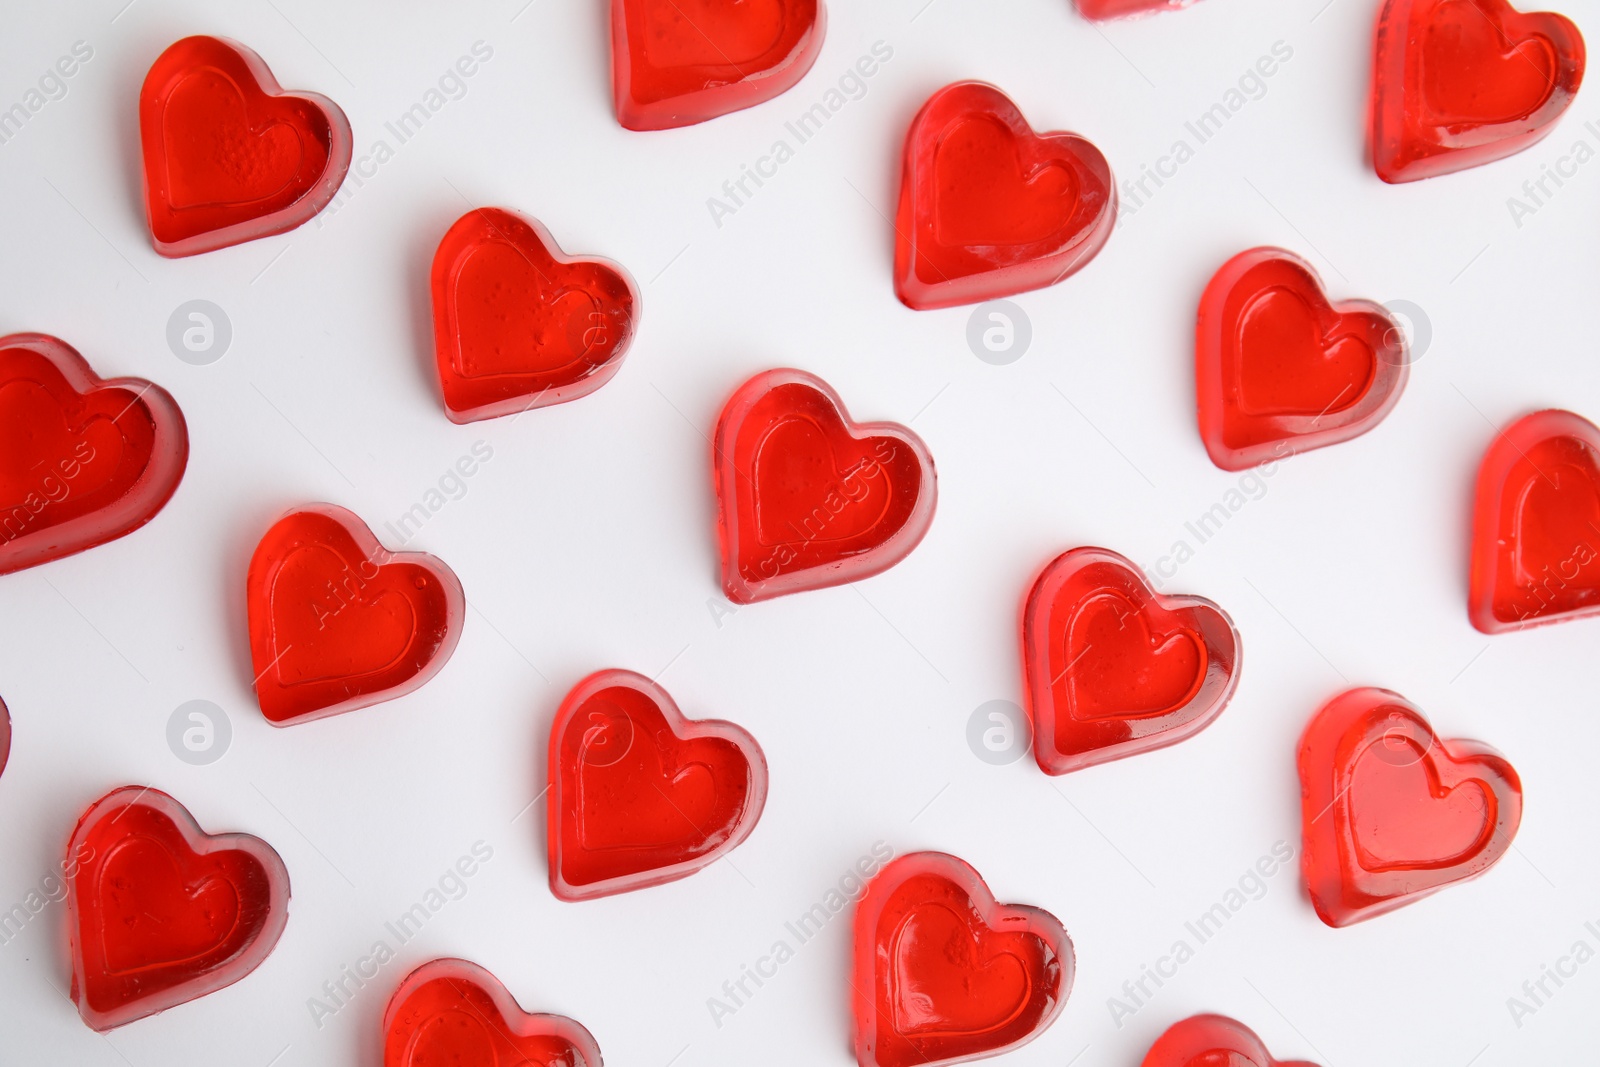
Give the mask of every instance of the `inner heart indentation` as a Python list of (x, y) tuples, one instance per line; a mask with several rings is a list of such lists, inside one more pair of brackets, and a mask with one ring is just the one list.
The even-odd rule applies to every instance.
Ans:
[[(886, 516), (892, 503), (892, 489), (878, 453), (867, 453), (841, 465), (830, 432), (809, 416), (795, 415), (775, 422), (759, 444), (753, 463), (757, 539), (764, 546), (845, 541), (869, 534)], [(870, 449), (875, 442), (857, 442), (858, 450)]]
[(1239, 317), (1237, 346), (1240, 407), (1250, 415), (1328, 415), (1352, 407), (1366, 394), (1376, 370), (1376, 355), (1368, 344), (1355, 336), (1323, 335), (1317, 313), (1305, 297), (1291, 288), (1275, 285), (1255, 295)]
[(245, 92), (226, 74), (214, 68), (202, 68), (188, 75), (173, 87), (166, 103), (163, 122), (170, 203), (175, 208), (230, 206), (265, 200), (283, 191), (298, 175), (305, 156), (298, 131), (290, 123), (278, 122), (253, 127)]
[(972, 247), (1030, 244), (1048, 239), (1066, 229), (1073, 218), (1079, 194), (1079, 180), (1066, 161), (1054, 160), (1028, 167), (1022, 159), (1017, 139), (1011, 130), (992, 118), (976, 115), (956, 123), (943, 133), (935, 154), (934, 193), (935, 232), (940, 243), (951, 246)]
[(1372, 872), (1442, 869), (1457, 865), (1483, 850), (1494, 825), (1494, 795), (1475, 779), (1467, 779), (1452, 787), (1444, 786), (1434, 762), (1441, 754), (1428, 750), (1413, 737), (1389, 733), (1369, 744), (1352, 766), (1345, 802), (1361, 868)]
[[(311, 544), (294, 548), (281, 561), (271, 588), (271, 620), (280, 654), (275, 671), (284, 686), (368, 675), (393, 666), (405, 655), (417, 631), (417, 618), (410, 600), (401, 593), (378, 584), (383, 570), (365, 559), (352, 564), (329, 546)], [(314, 640), (296, 640), (296, 636), (314, 634)]]
[(1190, 701), (1204, 680), (1207, 661), (1203, 646), (1192, 631), (1182, 627), (1154, 635), (1144, 613), (1119, 592), (1104, 592), (1091, 597), (1080, 604), (1067, 626), (1065, 648), (1067, 681), (1073, 717), (1082, 720), (1141, 718), (1167, 713)]
[(785, 14), (782, 0), (647, 0), (645, 16), (645, 51), (652, 65), (661, 68), (737, 65), (758, 59), (777, 44), (784, 30)]
[(1555, 73), (1561, 63), (1551, 42), (1540, 36), (1512, 42), (1502, 27), (1483, 10), (1479, 0), (1449, 0), (1437, 7), (1424, 32), (1421, 54), (1423, 96), (1438, 125), (1478, 125), (1517, 121), (1531, 115), (1544, 104), (1555, 87)]
[(239, 902), (236, 891), (226, 878), (214, 875), (188, 882), (180, 862), (159, 839), (136, 834), (116, 844), (105, 858), (96, 887), (100, 914), (103, 951), (108, 972), (121, 975), (196, 959), (225, 943), (238, 924)]
[(1017, 1019), (1029, 1002), (1031, 986), (1027, 968), (1019, 957), (1002, 949), (984, 950), (985, 929), (974, 929), (962, 916), (943, 904), (921, 904), (908, 912), (894, 936), (891, 992), (894, 1030), (906, 1036), (987, 1034)]

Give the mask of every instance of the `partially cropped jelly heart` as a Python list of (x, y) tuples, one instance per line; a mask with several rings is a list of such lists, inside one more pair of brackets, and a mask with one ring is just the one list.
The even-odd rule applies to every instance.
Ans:
[(548, 845), (551, 889), (561, 900), (576, 901), (662, 884), (693, 874), (738, 846), (751, 833), (764, 807), (768, 770), (761, 748), (748, 733), (727, 721), (686, 720), (668, 694), (650, 679), (626, 670), (603, 670), (581, 681), (566, 697), (553, 722), (549, 748)]
[(1483, 458), (1477, 481), (1469, 590), (1469, 613), (1473, 625), (1486, 634), (1600, 614), (1600, 428), (1572, 412), (1548, 409), (1521, 418), (1495, 437)]
[(945, 87), (931, 97), (913, 120), (906, 142), (896, 230), (895, 278), (898, 297), (913, 309), (931, 309), (983, 301), (1053, 285), (1085, 266), (1105, 244), (1116, 222), (1116, 192), (1109, 165), (1097, 147), (1073, 133), (1034, 134), (1016, 106), (993, 85), (967, 81)]
[(1190, 1016), (1173, 1025), (1152, 1045), (1140, 1067), (1318, 1067), (1307, 1061), (1281, 1061), (1274, 1059), (1258, 1036), (1244, 1025), (1230, 1018), (1212, 1014)]
[(383, 1021), (383, 1067), (602, 1067), (601, 1055), (593, 1036), (581, 1024), (561, 1015), (525, 1013), (501, 983), (483, 967), (461, 959), (435, 959), (415, 969), (401, 983), (388, 1004)]
[(1052, 560), (1031, 588), (1024, 607), (1022, 639), (1029, 711), (1034, 724), (1034, 756), (1045, 773), (1058, 774), (1174, 744), (1200, 731), (1219, 715), (1235, 691), (1239, 672), (1239, 637), (1229, 617), (1208, 599), (1156, 595), (1139, 569), (1119, 554), (1100, 548), (1076, 548)]
[(367, 706), (412, 692), (434, 676), (450, 657), (459, 638), (465, 603), (459, 580), (441, 560), (423, 553), (392, 553), (382, 547), (362, 521), (344, 508), (318, 503), (289, 512), (268, 530), (253, 553), (247, 577), (248, 624), (256, 693), (264, 716), (276, 726), (302, 722)]
[(449, 229), (436, 252), (432, 272), (436, 357), (447, 414), (457, 423), (504, 415), (575, 399), (594, 391), (614, 377), (633, 336), (640, 303), (638, 291), (625, 270), (605, 260), (567, 258), (546, 229), (531, 218), (497, 207), (469, 211)]
[(1037, 908), (998, 904), (977, 872), (964, 861), (946, 854), (922, 851), (893, 860), (871, 882), (857, 908), (854, 927), (854, 1044), (859, 1067), (920, 1067), (961, 1062), (1014, 1049), (1030, 1041), (1050, 1025), (1064, 1005), (1075, 975), (1072, 943), (1057, 918)]
[(3, 700), (0, 700), (0, 774), (3, 774), (9, 758), (11, 746), (12, 728), (9, 711)]
[(715, 432), (713, 463), (718, 503), (718, 529), (724, 591), (733, 602), (747, 603), (797, 591), (854, 582), (887, 569), (908, 555), (928, 530), (935, 508), (936, 478), (932, 460), (922, 440), (905, 427), (890, 423), (851, 424), (839, 396), (822, 379), (798, 370), (780, 369), (761, 373), (741, 386), (725, 406)]
[(43, 334), (15, 334), (0, 339), (0, 575), (60, 558), (121, 537), (144, 525), (168, 502), (181, 480), (189, 457), (186, 423), (174, 399), (162, 388), (137, 378), (100, 379), (77, 351), (58, 339)]
[(245, 834), (206, 835), (183, 806), (164, 792), (127, 785), (98, 800), (80, 819), (68, 849), (66, 864), (72, 976), (71, 995), (85, 1023), (102, 1032), (219, 990), (245, 977), (269, 955), (287, 922), (289, 875), (276, 852), (261, 839)]
[(1406, 182), (1459, 171), (1513, 155), (1544, 138), (1571, 104), (1584, 74), (1586, 53), (1581, 33), (1569, 19), (1553, 13), (1520, 13), (1503, 0), (1386, 0), (1379, 16), (1371, 109), (1371, 149), (1376, 172), (1385, 182)]
[(140, 91), (139, 113), (148, 219), (156, 251), (170, 257), (192, 255), (291, 230), (312, 218), (333, 199), (350, 165), (353, 138), (345, 115), (330, 99), (314, 93), (285, 93), (257, 53), (234, 41), (199, 35), (173, 43), (153, 64)]
[(811, 69), (822, 47), (826, 21), (823, 0), (611, 0), (613, 90), (618, 121), (629, 130), (657, 130), (685, 126), (763, 103), (789, 90)]
[(1349, 440), (1371, 430), (1397, 403), (1408, 375), (1409, 355), (1403, 330), (1382, 306), (1361, 300), (1331, 305), (1313, 268), (1299, 257), (1277, 248), (1257, 248), (1239, 254), (1222, 267), (1207, 286), (1199, 309), (1196, 348), (1197, 399), (1201, 437), (1213, 462), (1224, 470), (1240, 470), (1308, 450)]
[(1440, 741), (1419, 710), (1393, 691), (1360, 687), (1341, 694), (1318, 711), (1301, 738), (1298, 761), (1303, 803), (1303, 877), (1318, 915), (1329, 926), (1342, 927), (1389, 912), (1448, 886), (1479, 876), (1498, 861), (1510, 847), (1521, 817), (1521, 783), (1512, 766), (1495, 751), (1474, 741)]
[(1185, 7), (1196, 0), (1075, 0), (1081, 14), (1090, 19), (1109, 19), (1146, 14)]

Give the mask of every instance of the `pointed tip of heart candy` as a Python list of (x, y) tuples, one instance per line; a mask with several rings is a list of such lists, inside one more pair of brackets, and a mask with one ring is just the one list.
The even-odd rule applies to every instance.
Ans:
[(331, 99), (313, 92), (284, 92), (264, 60), (246, 45), (224, 38), (194, 35), (171, 44), (153, 63), (140, 90), (139, 109), (146, 214), (153, 246), (164, 258), (186, 257), (286, 232), (311, 220), (334, 200), (349, 168), (353, 153), (353, 136), (347, 116)]
[(567, 1016), (526, 1012), (498, 978), (479, 964), (457, 958), (438, 958), (418, 966), (402, 980), (389, 1000), (382, 1023), (383, 1044), (382, 1067), (433, 1067), (443, 1063), (484, 1065), (501, 1062), (497, 1050), (513, 1052), (520, 1064), (544, 1063), (566, 1067), (602, 1067), (601, 1052), (589, 1029)]
[[(86, 1024), (102, 1033), (227, 987), (251, 973), (272, 951), (288, 920), (289, 874), (277, 852), (262, 839), (243, 833), (208, 834), (180, 802), (152, 787), (124, 786), (99, 799), (79, 818), (61, 868), (66, 881), (72, 979), (70, 994)], [(223, 922), (217, 912), (232, 908), (233, 917)], [(209, 892), (206, 905), (195, 903)]]

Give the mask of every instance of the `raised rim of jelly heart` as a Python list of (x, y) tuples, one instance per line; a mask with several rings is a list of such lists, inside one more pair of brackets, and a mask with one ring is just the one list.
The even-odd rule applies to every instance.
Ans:
[[(243, 832), (209, 833), (203, 830), (186, 807), (171, 796), (155, 788), (128, 785), (113, 790), (93, 803), (81, 816), (70, 840), (63, 865), (67, 886), (66, 904), (72, 978), (70, 995), (85, 1023), (98, 1032), (107, 1031), (171, 1008), (232, 985), (254, 971), (273, 950), (287, 922), (290, 887), (288, 871), (277, 851), (262, 838)], [(147, 807), (171, 822), (188, 847), (199, 857), (230, 850), (244, 853), (260, 865), (269, 891), (262, 928), (229, 959), (204, 973), (106, 1009), (99, 1009), (89, 1004), (78, 883), (87, 871), (98, 870), (97, 860), (87, 839), (103, 818), (119, 819), (121, 812), (134, 807)]]
[(1082, 16), (1091, 20), (1100, 21), (1128, 18), (1140, 18), (1165, 11), (1179, 10), (1190, 6), (1198, 0), (1075, 0), (1075, 5)]
[[(1064, 131), (1035, 132), (1014, 102), (1000, 88), (983, 81), (969, 80), (951, 83), (932, 94), (912, 120), (904, 141), (901, 186), (895, 222), (894, 280), (897, 298), (912, 310), (932, 310), (982, 302), (1050, 287), (1083, 269), (1099, 254), (1115, 228), (1119, 195), (1109, 161), (1092, 141), (1080, 134)], [(935, 182), (933, 157), (950, 127), (974, 115), (1001, 123), (1018, 143), (1037, 149), (1046, 144), (1057, 148), (1056, 161), (1068, 157), (1099, 186), (1100, 201), (1097, 207), (1090, 196), (1092, 212), (1064, 243), (1050, 237), (1019, 245), (956, 246), (923, 237), (924, 217), (932, 211), (928, 190)], [(966, 250), (973, 261), (954, 279), (935, 265), (941, 280), (929, 281), (921, 274), (925, 243), (943, 251)], [(1082, 212), (1075, 204), (1074, 219)]]
[[(546, 846), (549, 882), (553, 895), (566, 902), (577, 902), (651, 887), (686, 878), (733, 851), (752, 834), (764, 810), (769, 786), (768, 764), (761, 746), (747, 730), (727, 720), (687, 718), (667, 691), (652, 679), (633, 671), (609, 667), (592, 673), (578, 682), (565, 696), (551, 724), (547, 753)], [(749, 774), (745, 803), (737, 826), (725, 841), (706, 853), (687, 860), (628, 875), (581, 884), (569, 883), (564, 871), (561, 821), (577, 817), (563, 787), (561, 739), (575, 716), (596, 694), (612, 688), (628, 688), (647, 697), (661, 712), (674, 737), (681, 742), (714, 737), (736, 746), (746, 759)]]
[[(442, 237), (430, 266), (430, 289), (433, 311), (435, 365), (446, 415), (453, 422), (459, 424), (510, 415), (578, 399), (599, 389), (617, 374), (632, 343), (643, 308), (643, 297), (631, 274), (617, 262), (599, 256), (568, 256), (546, 226), (536, 219), (517, 210), (490, 206), (472, 209), (456, 220)], [(545, 386), (530, 397), (525, 394), (473, 402), (463, 395), (470, 387), (459, 383), (453, 364), (461, 349), (456, 290), (458, 275), (469, 257), (486, 243), (498, 241), (511, 245), (527, 258), (527, 249), (516, 230), (523, 227), (546, 261), (559, 266), (586, 265), (615, 274), (627, 292), (624, 335), (603, 362), (589, 365), (587, 372), (567, 383)], [(545, 373), (504, 376), (528, 379), (530, 390)]]
[(937, 851), (918, 851), (893, 858), (870, 879), (856, 908), (853, 924), (853, 1045), (859, 1067), (878, 1067), (878, 998), (880, 977), (878, 955), (879, 926), (884, 908), (900, 887), (914, 878), (929, 877), (945, 881), (966, 895), (981, 925), (992, 931), (1030, 934), (1044, 943), (1060, 970), (1056, 988), (1046, 992), (1050, 1000), (1029, 1033), (1004, 1045), (950, 1058), (926, 1059), (926, 1067), (967, 1062), (1015, 1050), (1034, 1040), (1057, 1019), (1070, 995), (1075, 980), (1075, 949), (1066, 928), (1053, 914), (1035, 906), (999, 903), (978, 870), (957, 856)]
[[(639, 74), (635, 68), (628, 27), (628, 7), (637, 0), (611, 0), (610, 11), (613, 104), (619, 125), (633, 131), (651, 131), (681, 128), (763, 104), (790, 90), (810, 72), (821, 52), (827, 29), (826, 0), (779, 0), (785, 7), (786, 30), (771, 50), (750, 62), (682, 69), (717, 72), (699, 76), (700, 88), (642, 100), (633, 88)], [(790, 4), (804, 4), (815, 8), (808, 26), (796, 33), (788, 29)], [(755, 68), (746, 74), (741, 67)]]
[[(1498, 432), (1481, 459), (1475, 485), (1469, 571), (1468, 608), (1473, 627), (1486, 634), (1496, 634), (1600, 615), (1600, 597), (1593, 605), (1561, 611), (1547, 612), (1522, 619), (1503, 618), (1497, 593), (1503, 562), (1500, 532), (1507, 482), (1516, 467), (1547, 441), (1566, 438), (1579, 442), (1595, 459), (1600, 469), (1600, 427), (1575, 413), (1560, 409), (1546, 409), (1526, 414)], [(1575, 562), (1577, 550), (1565, 563)], [(1600, 553), (1600, 546), (1591, 546), (1591, 552)], [(1564, 585), (1559, 573), (1553, 577)]]
[[(450, 659), (460, 639), (466, 603), (463, 588), (453, 570), (437, 556), (422, 552), (392, 552), (383, 546), (360, 517), (344, 507), (327, 503), (312, 503), (290, 509), (273, 522), (253, 550), (246, 577), (247, 625), (255, 690), (264, 718), (274, 726), (286, 727), (360, 709), (402, 697), (418, 689), (439, 673)], [(276, 652), (270, 636), (270, 619), (259, 619), (256, 613), (271, 604), (271, 581), (283, 557), (263, 558), (263, 551), (285, 525), (304, 516), (318, 516), (341, 527), (369, 563), (379, 570), (391, 564), (410, 565), (426, 570), (439, 582), (446, 606), (445, 633), (421, 668), (396, 684), (379, 690), (357, 692), (329, 703), (312, 705), (283, 696), (283, 687), (267, 680), (268, 673), (287, 650)], [(349, 681), (329, 680), (322, 688), (349, 691)]]
[(17, 333), (0, 338), (0, 352), (22, 348), (49, 362), (79, 397), (105, 389), (131, 391), (137, 394), (124, 411), (137, 404), (147, 412), (155, 432), (149, 463), (114, 505), (0, 542), (0, 576), (69, 556), (120, 538), (144, 526), (162, 510), (175, 493), (185, 474), (189, 455), (187, 424), (177, 403), (168, 391), (145, 379), (130, 377), (101, 379), (77, 350), (57, 337), (40, 333)]
[[(1299, 741), (1297, 763), (1302, 795), (1302, 881), (1320, 919), (1330, 927), (1344, 927), (1376, 917), (1419, 900), (1449, 886), (1474, 879), (1498, 863), (1511, 846), (1521, 820), (1521, 780), (1512, 765), (1496, 750), (1475, 740), (1441, 740), (1419, 708), (1395, 692), (1374, 687), (1358, 687), (1337, 694), (1315, 713)], [(1348, 805), (1356, 763), (1376, 745), (1393, 739), (1418, 755), (1403, 757), (1409, 766), (1426, 761), (1432, 795), (1440, 800), (1459, 787), (1475, 783), (1481, 794), (1494, 800), (1494, 811), (1474, 848), (1464, 858), (1389, 865), (1375, 871), (1362, 866)], [(1440, 760), (1454, 772), (1449, 783), (1439, 773)]]
[(1319, 1067), (1308, 1061), (1281, 1061), (1274, 1059), (1263, 1041), (1250, 1028), (1230, 1017), (1212, 1013), (1204, 1013), (1187, 1017), (1174, 1024), (1161, 1034), (1147, 1052), (1140, 1067), (1187, 1067), (1198, 1058), (1214, 1052), (1227, 1052), (1245, 1056), (1259, 1067)]
[[(1233, 255), (1210, 279), (1200, 301), (1196, 329), (1196, 397), (1200, 437), (1213, 464), (1223, 470), (1240, 471), (1359, 437), (1377, 426), (1397, 406), (1409, 376), (1411, 357), (1403, 329), (1383, 305), (1360, 299), (1331, 303), (1318, 272), (1302, 257), (1276, 246), (1258, 246)], [(1238, 318), (1226, 315), (1230, 298), (1253, 270), (1278, 263), (1302, 277), (1306, 289), (1295, 292), (1326, 320), (1367, 314), (1388, 322), (1384, 351), (1373, 350), (1373, 374), (1360, 398), (1331, 412), (1313, 416), (1293, 414), (1243, 415), (1227, 383)], [(1229, 424), (1237, 421), (1260, 427), (1248, 441), (1231, 436)], [(1277, 286), (1263, 286), (1260, 293)]]
[[(717, 500), (717, 532), (724, 594), (734, 603), (745, 604), (797, 592), (852, 583), (880, 573), (901, 562), (918, 546), (931, 525), (937, 502), (937, 474), (932, 456), (923, 440), (907, 426), (891, 422), (853, 422), (839, 394), (819, 376), (792, 368), (777, 368), (753, 375), (736, 389), (721, 411), (713, 438), (713, 479)], [(905, 445), (917, 459), (921, 476), (916, 503), (906, 521), (890, 537), (866, 552), (835, 563), (796, 570), (752, 582), (740, 573), (740, 518), (738, 512), (740, 474), (732, 458), (746, 418), (752, 408), (770, 392), (786, 385), (804, 386), (820, 394), (835, 411), (848, 434), (856, 440), (887, 436)]]
[[(1520, 12), (1504, 0), (1472, 0), (1473, 6), (1503, 34), (1523, 39), (1542, 38), (1551, 44), (1559, 63), (1548, 97), (1531, 113), (1511, 120), (1458, 126), (1432, 124), (1413, 112), (1413, 80), (1407, 76), (1412, 63), (1411, 48), (1419, 39), (1415, 23), (1432, 12), (1418, 10), (1420, 4), (1435, 7), (1446, 0), (1385, 0), (1376, 19), (1373, 74), (1367, 118), (1368, 156), (1377, 175), (1387, 184), (1405, 183), (1462, 171), (1512, 156), (1536, 144), (1549, 134), (1570, 106), (1581, 85), (1586, 64), (1586, 49), (1581, 32), (1571, 20), (1554, 12)], [(1496, 8), (1493, 17), (1483, 10), (1486, 5)]]
[[(1235, 694), (1242, 665), (1242, 643), (1230, 615), (1212, 600), (1192, 595), (1172, 595), (1156, 592), (1141, 569), (1129, 559), (1109, 549), (1087, 546), (1069, 549), (1045, 564), (1029, 587), (1022, 604), (1021, 640), (1025, 701), (1033, 729), (1033, 753), (1041, 771), (1054, 776), (1170, 746), (1194, 736), (1217, 719)], [(1131, 737), (1068, 752), (1057, 747), (1057, 715), (1071, 716), (1070, 710), (1056, 707), (1055, 685), (1074, 664), (1070, 663), (1055, 678), (1050, 678), (1049, 653), (1055, 638), (1051, 631), (1058, 598), (1068, 585), (1090, 568), (1110, 568), (1127, 576), (1123, 587), (1140, 591), (1148, 603), (1168, 617), (1192, 615), (1196, 625), (1187, 630), (1200, 645), (1204, 656), (1201, 673), (1184, 701), (1155, 715), (1131, 716), (1115, 721), (1131, 724)], [(1101, 581), (1074, 602), (1073, 609), (1114, 587)], [(1199, 712), (1188, 710), (1199, 704)]]
[[(349, 169), (353, 153), (353, 134), (346, 114), (332, 99), (317, 92), (284, 91), (261, 56), (244, 44), (228, 38), (196, 34), (171, 43), (150, 66), (139, 94), (140, 137), (143, 155), (141, 174), (147, 221), (154, 249), (165, 258), (182, 258), (290, 231), (315, 217), (334, 199)], [(193, 69), (182, 63), (183, 52), (198, 47), (209, 51), (215, 61), (237, 69), (223, 73), (246, 73), (264, 96), (304, 101), (322, 113), (329, 127), (327, 164), (318, 180), (292, 202), (276, 211), (183, 236), (163, 237), (172, 225), (167, 217), (175, 212), (164, 193), (151, 185), (149, 174), (153, 162), (166, 160), (159, 111), (172, 84)]]
[[(415, 968), (402, 979), (388, 1002), (382, 1022), (383, 1045), (382, 1060), (384, 1067), (412, 1067), (411, 1047), (393, 1048), (390, 1044), (402, 1022), (401, 1016), (410, 997), (425, 986), (437, 981), (473, 986), (490, 999), (508, 1030), (516, 1037), (550, 1036), (570, 1044), (581, 1059), (573, 1067), (602, 1067), (602, 1057), (597, 1043), (588, 1029), (570, 1017), (551, 1013), (530, 1013), (525, 1011), (501, 981), (481, 965), (457, 957), (441, 957), (429, 961)], [(416, 1020), (413, 1030), (428, 1020)]]

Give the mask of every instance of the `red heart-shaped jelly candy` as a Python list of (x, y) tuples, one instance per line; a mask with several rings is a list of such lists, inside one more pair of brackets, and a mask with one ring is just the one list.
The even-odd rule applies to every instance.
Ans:
[(78, 352), (58, 339), (43, 334), (15, 334), (0, 339), (0, 575), (66, 556), (123, 536), (148, 522), (171, 498), (183, 476), (188, 458), (187, 428), (180, 410), (166, 390), (136, 377), (101, 381)]
[(961, 1062), (1014, 1049), (1030, 1041), (1050, 1025), (1064, 1005), (1074, 978), (1074, 948), (1057, 918), (1037, 908), (997, 904), (978, 872), (960, 859), (940, 852), (909, 853), (889, 863), (869, 884), (855, 915), (854, 1010), (856, 1058), (860, 1067), (920, 1067)]
[(287, 513), (266, 532), (252, 556), (247, 577), (248, 624), (256, 693), (264, 716), (275, 725), (287, 725), (361, 708), (409, 693), (434, 676), (448, 660), (459, 638), (465, 603), (459, 580), (441, 560), (423, 553), (392, 553), (383, 548), (361, 520), (343, 507), (317, 503)]
[(726, 405), (716, 427), (713, 462), (718, 504), (718, 530), (724, 590), (731, 601), (747, 603), (793, 592), (853, 582), (886, 570), (909, 554), (926, 533), (935, 509), (936, 474), (925, 444), (906, 427), (890, 423), (852, 424), (835, 391), (814, 374), (782, 368), (760, 374), (743, 384)]
[(541, 223), (506, 209), (484, 208), (468, 212), (448, 230), (433, 260), (431, 285), (434, 310), (436, 357), (448, 417), (459, 423), (504, 415), (575, 399), (596, 390), (614, 376), (633, 337), (641, 298), (631, 278), (617, 265), (604, 260), (567, 258)]
[(1516, 154), (1545, 137), (1572, 102), (1583, 76), (1586, 56), (1582, 35), (1571, 21), (1554, 13), (1520, 13), (1503, 0), (1387, 0), (1378, 18), (1371, 110), (1371, 147), (1375, 169), (1384, 182), (1405, 182), (1455, 172)]
[(554, 720), (549, 748), (548, 845), (551, 889), (558, 898), (572, 902), (680, 880), (708, 865), (743, 842), (761, 816), (767, 789), (767, 768), (762, 750), (748, 733), (729, 722), (685, 719), (669, 695), (651, 680), (634, 672), (612, 669), (589, 675), (568, 694)]
[(1189, 1017), (1175, 1024), (1162, 1034), (1147, 1052), (1141, 1067), (1318, 1067), (1306, 1061), (1279, 1061), (1273, 1058), (1257, 1035), (1241, 1023), (1221, 1015), (1206, 1014)]
[(483, 967), (461, 959), (435, 959), (415, 969), (402, 982), (388, 1003), (383, 1022), (383, 1067), (514, 1067), (602, 1067), (599, 1048), (588, 1030), (570, 1018), (558, 1015), (525, 1013), (501, 983)]
[(1081, 14), (1090, 19), (1110, 19), (1176, 9), (1188, 6), (1196, 0), (1075, 0)]
[(1239, 674), (1239, 637), (1229, 617), (1208, 599), (1155, 595), (1139, 568), (1117, 553), (1097, 548), (1076, 548), (1056, 558), (1044, 570), (1028, 593), (1023, 612), (1022, 641), (1029, 710), (1034, 726), (1034, 755), (1045, 773), (1059, 774), (1176, 743), (1200, 731), (1219, 715), (1233, 694)]
[(1600, 613), (1600, 428), (1569, 411), (1549, 410), (1526, 415), (1497, 436), (1485, 454), (1477, 480), (1469, 590), (1469, 614), (1474, 627), (1487, 634)]
[(98, 800), (79, 820), (65, 859), (72, 973), (71, 994), (85, 1023), (102, 1032), (224, 988), (251, 973), (272, 950), (287, 921), (289, 876), (278, 854), (261, 839), (245, 834), (206, 835), (183, 806), (165, 792), (127, 785)]
[(262, 59), (248, 47), (225, 39), (195, 35), (172, 44), (153, 64), (141, 89), (139, 108), (148, 219), (156, 251), (170, 257), (192, 255), (291, 230), (309, 220), (332, 200), (344, 178), (352, 157), (352, 134), (346, 117), (334, 102), (316, 93), (285, 94)]
[(1196, 348), (1197, 399), (1201, 435), (1212, 461), (1224, 470), (1241, 470), (1296, 453), (1349, 440), (1371, 429), (1396, 405), (1408, 375), (1409, 354), (1402, 329), (1382, 306), (1361, 300), (1331, 305), (1313, 268), (1301, 258), (1277, 248), (1256, 248), (1235, 256), (1217, 272), (1205, 290), (1199, 309)]
[(658, 130), (685, 126), (763, 103), (789, 90), (811, 69), (822, 47), (826, 20), (821, 0), (611, 0), (613, 92), (620, 125), (632, 130)]
[(1337, 696), (1316, 714), (1301, 739), (1298, 759), (1303, 801), (1303, 879), (1318, 914), (1328, 926), (1342, 927), (1386, 913), (1455, 883), (1477, 877), (1498, 861), (1510, 847), (1521, 817), (1521, 783), (1512, 766), (1494, 750), (1472, 741), (1440, 741), (1418, 709), (1397, 694), (1376, 688), (1357, 688)]
[(993, 85), (965, 81), (945, 87), (931, 97), (913, 120), (907, 137), (896, 230), (895, 276), (898, 297), (913, 309), (931, 309), (983, 301), (1053, 285), (1085, 266), (1101, 250), (1115, 225), (1118, 199), (1109, 165), (1097, 147), (1073, 133), (1034, 134), (1016, 106)]

